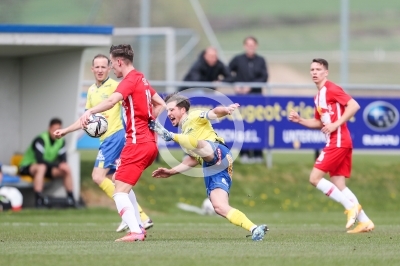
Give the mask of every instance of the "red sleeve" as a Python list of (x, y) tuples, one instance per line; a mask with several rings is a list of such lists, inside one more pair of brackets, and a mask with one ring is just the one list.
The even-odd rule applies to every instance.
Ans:
[(152, 96), (157, 93), (154, 89), (154, 88), (149, 85), (149, 88), (151, 96)]
[(335, 100), (340, 104), (344, 106), (352, 99), (352, 97), (346, 93), (344, 91), (341, 87), (337, 86), (335, 86), (329, 90), (332, 92), (332, 95)]
[(134, 88), (134, 87), (131, 81), (125, 79), (121, 81), (117, 87), (118, 88), (114, 91), (122, 94), (124, 101), (127, 97), (127, 96), (132, 94), (133, 93), (132, 88)]
[(315, 119), (320, 120), (321, 118), (319, 113), (316, 107), (314, 107), (314, 115)]

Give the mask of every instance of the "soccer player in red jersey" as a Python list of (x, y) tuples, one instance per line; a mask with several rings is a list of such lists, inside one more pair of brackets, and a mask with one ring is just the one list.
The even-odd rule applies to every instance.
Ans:
[(132, 188), (138, 181), (143, 171), (154, 161), (158, 153), (155, 134), (148, 126), (149, 121), (155, 119), (165, 106), (165, 102), (149, 84), (142, 73), (136, 70), (133, 66), (133, 58), (134, 54), (130, 45), (123, 44), (110, 47), (110, 59), (112, 64), (112, 68), (117, 78), (123, 78), (114, 93), (98, 105), (89, 109), (81, 116), (80, 120), (82, 128), (86, 127), (90, 116), (96, 113), (103, 112), (110, 109), (119, 102), (122, 101), (123, 111), (123, 116), (126, 126), (126, 142), (120, 157), (120, 161), (115, 174), (115, 191), (113, 197), (120, 215), (124, 221), (128, 224), (130, 231), (126, 236), (116, 240), (124, 242), (143, 241), (146, 233), (144, 229), (139, 226), (140, 222), (140, 215), (137, 207), (137, 201), (134, 193), (128, 196), (128, 194)]
[[(346, 185), (346, 178), (350, 178), (352, 159), (352, 140), (346, 123), (360, 108), (359, 104), (349, 95), (344, 92), (342, 88), (327, 79), (328, 73), (328, 62), (324, 59), (318, 58), (312, 60), (310, 71), (312, 78), (318, 89), (318, 94), (314, 97), (315, 107), (315, 117), (312, 119), (305, 119), (299, 116), (299, 114), (293, 110), (289, 114), (289, 120), (293, 122), (298, 123), (308, 128), (320, 129), (326, 136), (326, 145), (317, 159), (310, 175), (310, 183), (329, 197), (334, 200), (342, 204), (346, 210), (347, 218), (346, 228), (350, 229), (358, 219), (358, 224), (354, 229), (346, 231), (349, 233), (358, 233), (372, 231), (374, 228), (374, 223), (366, 215), (353, 192)], [(327, 172), (330, 176), (330, 181), (323, 177)]]

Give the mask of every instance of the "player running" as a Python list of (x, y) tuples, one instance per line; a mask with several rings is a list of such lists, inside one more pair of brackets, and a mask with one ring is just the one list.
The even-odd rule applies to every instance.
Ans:
[[(346, 231), (349, 233), (358, 233), (371, 231), (375, 228), (373, 223), (364, 212), (356, 197), (353, 193), (346, 185), (346, 178), (350, 178), (352, 159), (352, 140), (346, 122), (353, 117), (360, 107), (358, 103), (349, 95), (344, 92), (342, 88), (327, 79), (328, 73), (328, 61), (318, 58), (312, 60), (310, 71), (312, 78), (318, 89), (318, 92), (314, 99), (315, 105), (315, 118), (311, 119), (305, 119), (299, 116), (299, 114), (293, 110), (289, 114), (289, 120), (309, 128), (315, 128), (320, 129), (326, 136), (327, 141), (326, 145), (315, 163), (310, 175), (310, 183), (325, 194), (330, 198), (342, 204), (346, 210), (347, 218), (346, 228), (350, 229), (358, 219), (358, 224), (354, 229)], [(330, 175), (330, 181), (322, 177), (327, 173)]]
[(114, 74), (119, 78), (123, 78), (114, 92), (106, 99), (99, 104), (89, 109), (81, 116), (80, 120), (82, 129), (86, 127), (92, 114), (106, 111), (111, 109), (122, 101), (123, 111), (123, 115), (126, 126), (126, 139), (115, 174), (115, 189), (113, 197), (119, 213), (122, 218), (128, 225), (131, 232), (116, 241), (126, 242), (141, 241), (145, 240), (146, 232), (141, 223), (140, 215), (138, 210), (136, 197), (132, 188), (139, 180), (143, 171), (150, 166), (157, 156), (158, 152), (155, 135), (149, 128), (148, 124), (165, 106), (164, 101), (149, 84), (142, 73), (138, 72), (133, 66), (133, 58), (134, 54), (130, 45), (123, 44), (110, 47), (110, 57)]
[(229, 149), (225, 144), (223, 139), (217, 135), (212, 126), (210, 121), (229, 115), (238, 108), (239, 104), (232, 104), (226, 107), (221, 106), (208, 111), (195, 110), (189, 113), (190, 103), (186, 97), (178, 94), (170, 94), (165, 99), (167, 106), (168, 116), (173, 126), (182, 128), (182, 134), (175, 134), (166, 130), (160, 123), (152, 121), (149, 126), (165, 140), (169, 141), (173, 140), (181, 145), (185, 151), (190, 156), (185, 156), (182, 162), (171, 169), (163, 168), (159, 168), (152, 173), (153, 177), (162, 178), (167, 178), (173, 175), (184, 172), (199, 164), (203, 166), (203, 170), (207, 196), (209, 197), (216, 213), (227, 219), (232, 223), (245, 229), (251, 232), (253, 241), (262, 240), (265, 234), (268, 229), (266, 225), (256, 225), (247, 218), (245, 214), (229, 205), (229, 193), (232, 181), (233, 167), (233, 161), (231, 153)]
[[(113, 200), (114, 189), (114, 185), (111, 180), (111, 176), (115, 172), (117, 158), (118, 160), (125, 143), (125, 131), (122, 119), (121, 103), (117, 103), (113, 108), (102, 113), (106, 118), (108, 122), (108, 129), (106, 133), (100, 137), (100, 145), (99, 150), (92, 173), (92, 180)], [(101, 103), (103, 99), (107, 98), (117, 89), (118, 82), (108, 77), (111, 69), (110, 65), (110, 61), (106, 55), (98, 54), (93, 58), (91, 69), (95, 78), (95, 82), (88, 90), (85, 110), (89, 109)], [(55, 131), (56, 137), (60, 138), (71, 132), (81, 129), (80, 119), (66, 128)], [(138, 206), (144, 229), (147, 229), (153, 226), (153, 222), (147, 215), (139, 205)], [(123, 220), (116, 231), (119, 232), (128, 229), (128, 226)]]

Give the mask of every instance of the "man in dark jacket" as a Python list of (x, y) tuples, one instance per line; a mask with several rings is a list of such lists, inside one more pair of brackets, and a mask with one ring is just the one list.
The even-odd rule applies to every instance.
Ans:
[[(257, 39), (253, 37), (246, 37), (243, 43), (245, 52), (244, 54), (241, 54), (234, 57), (229, 64), (229, 69), (233, 74), (233, 78), (234, 82), (268, 82), (268, 72), (266, 62), (264, 58), (256, 54), (256, 52), (258, 45)], [(262, 94), (262, 88), (238, 87), (234, 89), (237, 94), (246, 94), (250, 93), (255, 94)]]
[[(209, 47), (203, 51), (200, 55), (197, 61), (193, 64), (188, 73), (184, 76), (184, 81), (212, 82), (221, 81), (228, 82), (230, 79), (230, 74), (228, 69), (218, 58), (218, 54), (216, 49), (212, 47)], [(179, 92), (189, 88), (188, 87), (184, 87), (179, 89)]]
[[(256, 52), (258, 45), (257, 38), (250, 36), (245, 38), (243, 43), (245, 52), (244, 54), (240, 54), (234, 57), (229, 64), (229, 68), (232, 74), (234, 82), (268, 82), (268, 72), (266, 62), (264, 58), (256, 54)], [(263, 158), (262, 150), (255, 150), (252, 152), (249, 150), (241, 150), (240, 155), (241, 159), (243, 163), (250, 163), (257, 162), (259, 163), (263, 161), (262, 156)], [(235, 87), (235, 94), (262, 94), (262, 88), (253, 88), (245, 86), (246, 87), (240, 86)]]

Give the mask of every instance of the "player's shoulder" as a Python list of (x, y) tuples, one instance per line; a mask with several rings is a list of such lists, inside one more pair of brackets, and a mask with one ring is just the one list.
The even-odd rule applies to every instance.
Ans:
[(325, 87), (329, 90), (327, 91), (332, 90), (330, 91), (335, 90), (343, 90), (339, 85), (335, 84), (335, 83), (328, 80), (327, 80), (325, 84)]
[(95, 83), (91, 85), (88, 89), (87, 94), (93, 93), (96, 89), (97, 87)]
[(106, 82), (106, 84), (108, 84), (112, 86), (113, 87), (117, 87), (119, 83), (119, 82), (111, 78), (109, 78)]
[(189, 119), (204, 118), (206, 117), (206, 111), (198, 109), (194, 109), (196, 110), (191, 110), (188, 115)]

